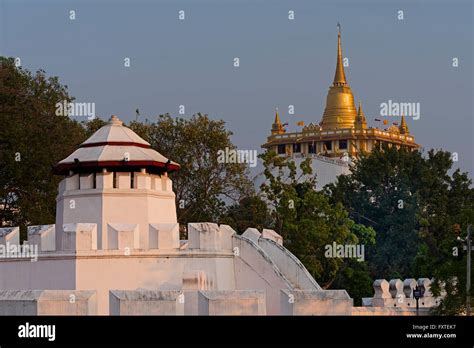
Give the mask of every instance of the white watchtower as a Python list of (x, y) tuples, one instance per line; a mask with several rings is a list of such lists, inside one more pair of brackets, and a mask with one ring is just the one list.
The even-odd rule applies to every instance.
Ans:
[[(120, 247), (108, 245), (116, 243), (117, 238), (109, 238), (114, 233), (109, 233), (108, 229), (113, 229), (115, 224), (120, 224), (120, 230), (127, 229), (127, 223), (133, 232), (129, 234), (133, 240), (128, 241), (136, 249), (147, 249), (151, 241), (148, 233), (150, 224), (168, 224), (177, 225), (175, 197), (168, 173), (180, 169), (178, 165), (151, 148), (150, 144), (126, 127), (116, 116), (112, 116), (109, 123), (101, 128), (87, 140), (81, 144), (77, 150), (56, 165), (53, 172), (67, 176), (60, 182), (57, 200), (56, 225), (59, 229), (56, 235), (56, 245), (61, 247), (63, 234), (61, 228), (66, 223), (97, 223), (97, 249), (120, 249)], [(176, 236), (166, 239), (172, 243), (168, 247), (179, 248), (179, 237), (177, 229), (171, 229)]]

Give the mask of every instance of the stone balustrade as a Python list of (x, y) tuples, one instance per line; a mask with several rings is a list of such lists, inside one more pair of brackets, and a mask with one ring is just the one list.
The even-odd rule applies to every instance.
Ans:
[(427, 308), (437, 306), (442, 298), (438, 297), (434, 297), (431, 291), (432, 280), (427, 278), (420, 278), (417, 280), (410, 278), (403, 281), (399, 279), (392, 279), (388, 282), (384, 279), (378, 279), (374, 281), (373, 286), (375, 292), (373, 298), (363, 298), (363, 306), (380, 307), (391, 307), (416, 308), (416, 301), (413, 296), (413, 292), (417, 285), (421, 291), (422, 295), (419, 300), (419, 307)]

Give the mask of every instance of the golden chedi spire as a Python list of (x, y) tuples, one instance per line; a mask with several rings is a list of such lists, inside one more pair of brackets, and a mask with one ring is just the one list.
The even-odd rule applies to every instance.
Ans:
[(321, 123), (323, 130), (347, 128), (353, 128), (357, 117), (357, 113), (352, 92), (347, 82), (344, 71), (342, 51), (341, 38), (341, 27), (338, 22), (338, 47), (336, 69), (333, 84), (330, 88), (327, 97), (326, 106)]
[(342, 52), (341, 39), (341, 28), (339, 22), (338, 25), (338, 46), (337, 59), (336, 68), (333, 85), (336, 86), (346, 86), (347, 84), (343, 64)]
[(367, 128), (367, 124), (364, 112), (363, 113), (362, 104), (360, 100), (359, 103), (356, 120), (356, 127), (363, 129), (365, 129)]
[(272, 125), (271, 133), (272, 135), (276, 134), (280, 134), (285, 133), (285, 130), (282, 125), (279, 117), (278, 108), (276, 108), (275, 111), (275, 117), (274, 122)]
[(401, 123), (399, 127), (400, 134), (408, 134), (409, 132), (409, 131), (408, 127), (406, 123), (405, 117), (402, 113)]

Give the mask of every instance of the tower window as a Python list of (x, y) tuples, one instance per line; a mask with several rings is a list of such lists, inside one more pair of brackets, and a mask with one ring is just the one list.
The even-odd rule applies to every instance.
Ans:
[(285, 154), (286, 152), (286, 148), (285, 144), (279, 144), (278, 147), (277, 152), (278, 150), (278, 154)]
[(339, 149), (344, 150), (345, 150), (349, 147), (348, 146), (347, 140), (339, 140)]
[(300, 153), (301, 151), (301, 143), (297, 143), (293, 144), (293, 153)]
[(324, 144), (324, 150), (331, 151), (332, 151), (332, 142), (330, 141), (325, 141)]
[(314, 143), (308, 143), (308, 153), (314, 154), (315, 152), (316, 154), (316, 144)]

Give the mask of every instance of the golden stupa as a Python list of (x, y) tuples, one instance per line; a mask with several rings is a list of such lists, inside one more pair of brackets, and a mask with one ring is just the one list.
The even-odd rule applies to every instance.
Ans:
[(338, 35), (338, 45), (336, 69), (333, 84), (329, 90), (326, 101), (326, 106), (321, 123), (321, 126), (327, 129), (350, 128), (354, 126), (357, 116), (357, 112), (352, 91), (347, 82), (345, 75), (343, 64), (341, 41), (341, 33), (339, 28)]
[(279, 114), (277, 109), (271, 133), (266, 142), (262, 147), (273, 150), (279, 154), (290, 155), (318, 155), (328, 157), (356, 156), (363, 152), (371, 152), (374, 147), (385, 143), (399, 147), (404, 146), (414, 150), (419, 147), (414, 138), (409, 132), (405, 117), (402, 116), (400, 126), (396, 123), (385, 129), (367, 126), (367, 121), (360, 101), (358, 108), (356, 108), (352, 91), (348, 84), (344, 70), (341, 39), (341, 28), (338, 23), (337, 63), (333, 83), (328, 92), (325, 109), (321, 120), (318, 125), (312, 123), (303, 127), (301, 132), (287, 133), (283, 123), (281, 123)]

